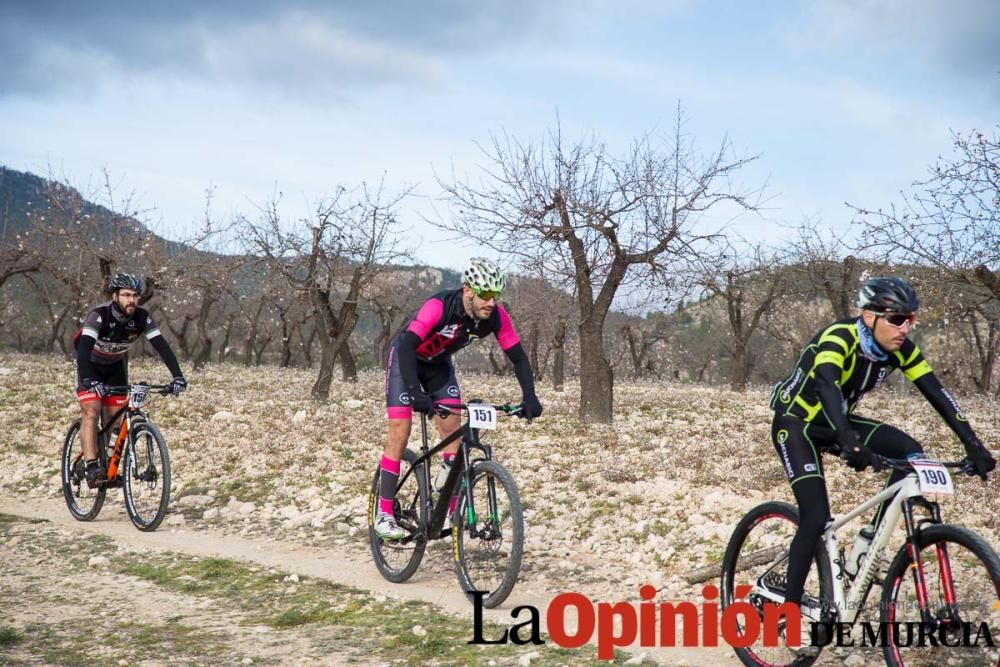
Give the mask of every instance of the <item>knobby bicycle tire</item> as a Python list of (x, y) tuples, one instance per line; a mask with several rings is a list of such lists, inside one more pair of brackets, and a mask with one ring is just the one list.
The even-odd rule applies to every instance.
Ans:
[[(723, 610), (737, 601), (736, 587), (743, 584), (754, 585), (758, 579), (771, 573), (784, 589), (790, 543), (799, 523), (798, 511), (792, 504), (774, 501), (762, 504), (749, 511), (735, 527), (728, 543), (722, 565), (721, 580), (721, 601)], [(760, 636), (758, 641), (749, 647), (733, 647), (743, 664), (753, 667), (805, 666), (813, 664), (819, 656), (796, 655), (790, 648), (783, 646), (765, 646)], [(820, 601), (825, 609), (832, 608), (833, 594), (832, 575), (824, 544), (820, 542), (806, 582), (805, 594)], [(802, 644), (809, 644), (810, 628), (803, 620), (802, 627)], [(755, 601), (752, 592), (749, 600), (740, 598), (739, 602), (749, 602), (761, 612), (765, 603)]]
[[(105, 486), (100, 486), (92, 489), (88, 487), (86, 480), (75, 472), (74, 468), (80, 469), (76, 462), (82, 460), (83, 452), (79, 440), (80, 420), (78, 419), (71, 425), (64, 442), (61, 463), (61, 478), (64, 498), (71, 515), (78, 521), (92, 521), (97, 517), (102, 508), (106, 495), (107, 490)], [(99, 433), (98, 440), (99, 453), (102, 448), (100, 444), (102, 437)], [(98, 457), (103, 460), (103, 456)]]
[[(406, 481), (405, 485), (398, 490), (393, 502), (395, 517), (400, 526), (411, 534), (400, 540), (383, 540), (375, 533), (374, 522), (379, 510), (380, 484), (380, 466), (376, 466), (369, 497), (368, 514), (368, 530), (370, 547), (376, 567), (383, 578), (394, 583), (404, 582), (415, 573), (420, 564), (426, 548), (426, 542), (421, 533), (427, 522), (427, 500), (430, 494), (425, 476), (420, 469), (415, 470)], [(417, 457), (411, 450), (404, 450), (400, 470), (400, 480), (412, 466)]]
[[(481, 605), (486, 608), (498, 607), (510, 595), (519, 575), (523, 554), (524, 526), (522, 508), (518, 491), (512, 475), (496, 461), (479, 461), (472, 468), (472, 488), (462, 488), (453, 518), (452, 536), (455, 571), (463, 591), (470, 600), (474, 599), (473, 592), (480, 591), (485, 593)], [(497, 502), (496, 513), (492, 513), (488, 500), (488, 491), (491, 486), (495, 490)], [(473, 496), (476, 516), (471, 516), (468, 505), (468, 494)]]
[(168, 449), (165, 440), (157, 427), (147, 421), (142, 421), (133, 427), (131, 442), (127, 447), (123, 463), (123, 491), (127, 512), (133, 524), (140, 530), (147, 532), (155, 531), (162, 522), (168, 507), (170, 496), (171, 472)]
[[(1000, 598), (1000, 559), (992, 548), (979, 536), (967, 528), (951, 525), (936, 525), (922, 528), (918, 534), (918, 542), (927, 588), (930, 611), (944, 627), (939, 627), (953, 644), (963, 630), (955, 621), (968, 622), (972, 627), (971, 639), (976, 636), (978, 623), (987, 623), (990, 632), (996, 632), (1000, 615), (995, 605)], [(886, 638), (883, 652), (886, 663), (892, 667), (919, 667), (925, 665), (1000, 665), (1000, 649), (986, 646), (964, 647), (930, 646), (929, 641), (923, 646), (917, 646), (919, 634), (911, 623), (920, 621), (919, 610), (915, 604), (916, 587), (908, 547), (905, 543), (896, 554), (886, 574), (880, 608), (880, 619)], [(958, 608), (948, 607), (942, 598), (944, 572), (949, 572)], [(941, 568), (940, 545), (946, 545), (949, 567)], [(999, 635), (993, 641), (1000, 641)]]

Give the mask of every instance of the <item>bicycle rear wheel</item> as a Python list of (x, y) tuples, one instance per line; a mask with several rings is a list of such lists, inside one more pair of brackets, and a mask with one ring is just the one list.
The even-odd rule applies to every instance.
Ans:
[[(798, 511), (793, 505), (782, 502), (768, 502), (754, 508), (743, 517), (734, 530), (728, 544), (722, 564), (721, 583), (721, 599), (723, 609), (738, 602), (756, 609), (757, 615), (752, 622), (743, 617), (739, 625), (739, 635), (752, 635), (754, 628), (759, 629), (755, 642), (745, 647), (734, 647), (736, 654), (745, 665), (756, 667), (764, 666), (811, 665), (818, 657), (818, 652), (814, 655), (805, 655), (795, 650), (810, 643), (810, 625), (805, 617), (791, 622), (801, 622), (801, 645), (789, 647), (786, 643), (787, 622), (780, 622), (777, 645), (768, 640), (765, 630), (776, 622), (764, 622), (765, 612), (771, 618), (776, 603), (768, 600), (767, 593), (778, 594), (783, 601), (790, 545), (798, 526)], [(832, 601), (832, 578), (824, 544), (820, 543), (805, 584), (803, 602), (816, 608), (829, 609)], [(743, 595), (743, 586), (750, 590)]]
[(161, 523), (165, 515), (169, 501), (171, 477), (170, 464), (166, 442), (156, 426), (147, 422), (143, 422), (134, 427), (131, 444), (127, 447), (122, 475), (123, 479), (123, 490), (127, 512), (134, 525), (141, 531), (154, 531)]
[(463, 591), (471, 601), (476, 591), (483, 592), (482, 605), (487, 608), (497, 607), (508, 597), (516, 582), (522, 561), (524, 530), (522, 509), (518, 491), (512, 475), (496, 461), (479, 461), (473, 466), (471, 488), (462, 488), (453, 519), (452, 537), (455, 570)]
[[(79, 521), (91, 521), (97, 517), (103, 505), (106, 494), (106, 487), (102, 485), (96, 488), (90, 488), (86, 481), (82, 446), (79, 441), (80, 420), (75, 420), (71, 426), (64, 441), (61, 464), (61, 476), (64, 498), (72, 516)], [(99, 442), (102, 436), (98, 435)]]
[[(408, 532), (407, 536), (399, 540), (384, 540), (375, 533), (374, 525), (379, 509), (381, 468), (376, 467), (369, 498), (368, 517), (368, 530), (370, 547), (376, 567), (382, 576), (390, 582), (400, 583), (410, 578), (419, 566), (426, 548), (426, 541), (422, 533), (426, 522), (428, 490), (426, 479), (421, 469), (414, 470), (398, 490), (393, 500), (394, 515), (399, 525)], [(417, 457), (411, 450), (404, 450), (400, 470), (400, 480), (411, 469)]]
[[(1000, 612), (997, 608), (1000, 597), (1000, 559), (990, 546), (972, 531), (958, 526), (938, 525), (922, 529), (918, 536), (919, 551), (927, 594), (928, 618), (921, 617), (914, 567), (906, 544), (899, 550), (887, 572), (881, 603), (881, 614), (886, 642), (883, 651), (887, 665), (912, 667), (949, 665), (970, 666), (1000, 665), (1000, 648), (987, 645), (986, 635), (979, 635), (983, 623), (994, 634), (1000, 626)], [(924, 628), (924, 641), (920, 641), (922, 621), (930, 621)], [(977, 646), (962, 646), (957, 644), (975, 642), (978, 636)], [(992, 636), (993, 644), (1000, 637)]]

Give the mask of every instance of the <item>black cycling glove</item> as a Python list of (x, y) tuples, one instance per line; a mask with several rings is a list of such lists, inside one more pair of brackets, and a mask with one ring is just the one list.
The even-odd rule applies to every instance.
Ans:
[(534, 394), (522, 398), (522, 413), (525, 418), (532, 419), (541, 416), (543, 412), (543, 407), (538, 398)]
[(972, 463), (976, 474), (984, 480), (987, 480), (987, 474), (995, 469), (996, 465), (996, 459), (977, 438), (965, 445), (967, 457)]
[(861, 440), (857, 433), (853, 430), (849, 430), (839, 439), (842, 452), (841, 455), (850, 467), (859, 472), (870, 466), (875, 472), (879, 472), (882, 468), (882, 464), (875, 455)]
[(434, 405), (431, 397), (426, 394), (420, 386), (408, 388), (408, 392), (411, 398), (411, 406), (414, 411), (428, 414), (432, 412)]
[(173, 378), (170, 385), (173, 396), (178, 396), (187, 389), (187, 383), (184, 377), (180, 376)]

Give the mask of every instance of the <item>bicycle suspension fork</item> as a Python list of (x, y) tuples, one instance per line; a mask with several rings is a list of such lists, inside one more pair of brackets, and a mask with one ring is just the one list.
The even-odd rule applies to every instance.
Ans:
[[(903, 502), (903, 513), (907, 536), (906, 546), (913, 574), (918, 603), (923, 621), (928, 624), (933, 624), (937, 619), (931, 610), (923, 561), (919, 541), (920, 523), (941, 524), (941, 518), (939, 505), (922, 497), (913, 497)], [(956, 597), (946, 542), (940, 542), (935, 544), (941, 588), (945, 603), (949, 609), (956, 609)], [(918, 505), (928, 511), (931, 518), (917, 522), (914, 518), (914, 507)]]

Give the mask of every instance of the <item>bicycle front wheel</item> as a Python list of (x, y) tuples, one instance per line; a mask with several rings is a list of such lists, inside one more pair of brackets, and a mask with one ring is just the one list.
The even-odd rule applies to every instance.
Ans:
[(169, 501), (171, 477), (169, 457), (166, 442), (156, 426), (147, 422), (143, 422), (134, 428), (131, 442), (126, 451), (123, 475), (123, 489), (127, 513), (135, 526), (142, 531), (154, 531), (163, 520)]
[[(881, 603), (881, 629), (885, 636), (883, 652), (888, 666), (975, 666), (1000, 665), (1000, 648), (993, 646), (1000, 638), (989, 634), (1000, 628), (1000, 612), (997, 607), (1000, 599), (1000, 558), (983, 539), (968, 529), (949, 525), (937, 525), (922, 529), (918, 536), (920, 569), (914, 568), (907, 544), (902, 546), (887, 571)], [(920, 570), (926, 591), (926, 609), (921, 608), (917, 579)]]
[[(776, 607), (775, 595), (783, 602), (791, 541), (797, 531), (799, 521), (797, 509), (790, 504), (782, 502), (768, 502), (754, 508), (744, 516), (733, 531), (723, 559), (721, 577), (721, 598), (723, 610), (736, 602), (747, 603), (758, 612), (752, 621), (737, 614), (739, 635), (752, 637), (756, 631), (756, 641), (745, 647), (734, 647), (736, 654), (745, 665), (756, 667), (764, 666), (811, 665), (818, 657), (818, 651), (813, 655), (806, 655), (796, 646), (786, 646), (787, 621), (780, 623), (777, 645), (767, 635), (769, 623), (764, 620), (767, 606)], [(810, 568), (804, 587), (803, 604), (816, 609), (828, 609), (833, 599), (831, 573), (825, 547), (821, 542), (817, 547), (814, 563)], [(804, 615), (800, 622), (801, 646), (809, 645), (811, 625)]]
[(456, 505), (452, 531), (454, 562), (456, 573), (463, 591), (469, 599), (473, 601), (475, 591), (483, 594), (482, 605), (487, 608), (497, 607), (508, 597), (516, 582), (522, 561), (524, 532), (523, 515), (519, 494), (512, 476), (505, 468), (495, 461), (480, 461), (473, 466), (471, 488), (463, 488)]
[(80, 420), (76, 420), (71, 426), (64, 441), (61, 464), (61, 479), (65, 501), (72, 516), (79, 521), (91, 521), (97, 517), (103, 505), (106, 494), (106, 487), (102, 485), (96, 488), (89, 487), (85, 478), (85, 467), (82, 446), (79, 441)]
[[(368, 530), (370, 547), (376, 567), (385, 579), (396, 584), (410, 579), (419, 566), (426, 548), (423, 531), (426, 524), (427, 502), (429, 491), (423, 471), (419, 469), (413, 471), (397, 491), (393, 501), (393, 511), (397, 522), (408, 534), (400, 540), (384, 540), (375, 533), (374, 524), (379, 511), (381, 470), (377, 466), (370, 491), (368, 513)], [(400, 470), (400, 480), (413, 466), (416, 456), (411, 450), (404, 450)]]

